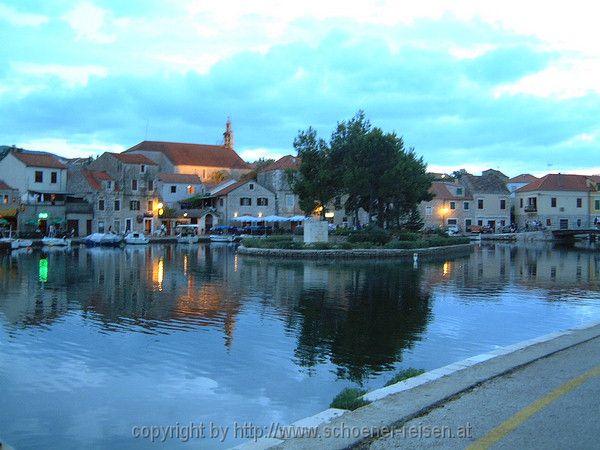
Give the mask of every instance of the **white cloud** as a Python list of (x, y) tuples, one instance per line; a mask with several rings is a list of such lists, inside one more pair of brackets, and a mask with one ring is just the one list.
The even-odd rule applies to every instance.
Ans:
[(0, 4), (0, 19), (4, 19), (11, 24), (17, 26), (38, 26), (46, 23), (50, 20), (48, 17), (40, 15), (27, 13), (21, 13), (5, 5)]
[(256, 148), (254, 149), (249, 149), (238, 151), (239, 155), (246, 161), (252, 162), (262, 158), (270, 159), (269, 158), (275, 159), (279, 159), (287, 153), (282, 153), (275, 151), (263, 148)]
[(106, 77), (108, 74), (108, 69), (104, 67), (91, 65), (87, 66), (68, 66), (53, 64), (52, 65), (20, 62), (12, 64), (12, 68), (20, 75), (26, 75), (32, 77), (39, 77), (56, 76), (71, 87), (76, 86), (86, 86), (91, 76), (99, 77)]
[(600, 93), (600, 58), (588, 59), (576, 59), (570, 58), (560, 60), (541, 71), (524, 77), (514, 83), (500, 86), (496, 88), (494, 93), (496, 97), (506, 94), (512, 95), (525, 94), (541, 97), (555, 97), (563, 99), (578, 97), (582, 97), (590, 93)]
[(114, 42), (117, 38), (113, 35), (108, 35), (102, 31), (105, 25), (105, 20), (107, 15), (107, 11), (97, 6), (90, 2), (82, 2), (63, 16), (63, 18), (73, 29), (76, 33), (77, 40), (87, 40), (102, 44), (106, 44)]
[(113, 152), (120, 153), (126, 149), (123, 145), (100, 142), (96, 142), (94, 138), (81, 139), (86, 143), (76, 143), (66, 139), (52, 138), (45, 138), (19, 142), (15, 144), (17, 147), (40, 151), (45, 151), (57, 154), (64, 157), (69, 158), (93, 156), (101, 154), (104, 152)]

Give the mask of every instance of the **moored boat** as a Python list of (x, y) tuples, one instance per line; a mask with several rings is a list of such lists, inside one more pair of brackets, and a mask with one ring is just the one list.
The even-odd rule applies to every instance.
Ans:
[(149, 242), (149, 238), (144, 235), (143, 233), (135, 232), (131, 232), (125, 236), (124, 240), (126, 244), (137, 245), (141, 245), (148, 244)]
[(71, 244), (71, 239), (63, 238), (49, 237), (45, 237), (41, 239), (44, 246), (50, 246), (48, 247), (57, 246), (70, 246)]
[(193, 224), (185, 224), (183, 225), (178, 225), (176, 228), (177, 232), (176, 238), (178, 243), (187, 244), (194, 244), (199, 242), (199, 238), (198, 233), (199, 225)]
[(122, 236), (111, 233), (93, 233), (85, 238), (86, 245), (97, 246), (118, 246), (123, 240)]

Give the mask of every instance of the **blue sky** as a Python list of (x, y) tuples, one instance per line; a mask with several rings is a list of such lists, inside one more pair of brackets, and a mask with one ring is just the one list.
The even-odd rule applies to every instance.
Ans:
[(233, 121), (236, 149), (247, 160), (293, 153), (292, 142), (298, 131), (312, 125), (327, 139), (338, 121), (349, 119), (361, 108), (374, 125), (399, 134), (435, 170), (467, 169), (476, 173), (485, 168), (498, 168), (508, 174), (559, 172), (599, 173), (598, 148), (600, 125), (600, 40), (595, 11), (587, 2), (485, 2), (468, 0), (415, 2), (386, 1), (362, 2), (305, 0), (301, 6), (275, 1), (132, 0), (126, 1), (2, 0), (0, 10), (0, 143), (76, 156), (123, 150), (145, 139), (212, 144), (221, 142), (227, 116)]

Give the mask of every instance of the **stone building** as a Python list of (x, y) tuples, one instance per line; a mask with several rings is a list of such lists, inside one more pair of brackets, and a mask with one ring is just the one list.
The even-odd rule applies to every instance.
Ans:
[(95, 199), (93, 207), (94, 222), (93, 227), (94, 232), (111, 232), (122, 233), (128, 231), (140, 231), (150, 234), (159, 226), (158, 221), (159, 200), (157, 190), (158, 164), (142, 154), (112, 153), (106, 152), (86, 166), (92, 177), (102, 185), (102, 189), (95, 192)]
[(257, 182), (271, 191), (275, 194), (275, 214), (282, 216), (290, 216), (304, 214), (299, 205), (298, 196), (292, 191), (288, 181), (288, 171), (293, 170), (297, 170), (300, 162), (300, 158), (290, 155), (286, 155), (263, 169), (257, 173)]

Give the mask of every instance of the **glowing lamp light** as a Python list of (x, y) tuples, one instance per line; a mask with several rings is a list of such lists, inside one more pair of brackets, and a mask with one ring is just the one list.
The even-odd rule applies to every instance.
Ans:
[(263, 214), (261, 213), (263, 212), (259, 212), (258, 215), (259, 218), (261, 218)]
[(160, 211), (161, 208), (162, 210), (164, 206), (162, 202), (158, 203), (157, 207)]
[(188, 213), (187, 212), (183, 214), (184, 217), (188, 217)]
[(164, 210), (163, 208), (159, 208), (158, 211), (158, 215), (161, 216), (164, 214)]
[(325, 218), (333, 218), (335, 213), (333, 212), (326, 212), (325, 214)]
[(238, 212), (234, 212), (234, 217), (238, 217)]

